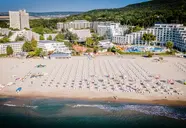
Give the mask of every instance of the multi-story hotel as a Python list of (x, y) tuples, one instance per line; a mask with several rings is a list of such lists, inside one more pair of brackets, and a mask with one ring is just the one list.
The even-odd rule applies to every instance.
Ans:
[(121, 36), (125, 34), (128, 29), (128, 27), (127, 26), (123, 26), (119, 24), (121, 23), (111, 23), (108, 25), (98, 25), (97, 28), (97, 33), (101, 36), (103, 36), (107, 39), (112, 39), (113, 36), (117, 36), (120, 35)]
[(38, 48), (42, 48), (44, 50), (42, 51), (48, 52), (52, 51), (56, 53), (64, 53), (71, 54), (71, 52), (67, 46), (62, 42), (58, 43), (60, 42), (51, 41), (45, 40), (47, 41), (39, 41), (38, 44)]
[(22, 10), (18, 11), (9, 11), (10, 26), (10, 28), (17, 29), (19, 29), (30, 28), (29, 21), (29, 16), (28, 12), (27, 14), (25, 10)]
[(59, 23), (57, 23), (57, 27), (58, 31), (61, 31), (62, 29), (66, 30), (71, 28), (76, 29), (86, 29), (91, 27), (91, 23), (89, 21), (83, 20), (76, 20), (72, 22), (61, 23), (63, 22)]
[(147, 33), (151, 33), (156, 36), (156, 41), (155, 39), (154, 43), (162, 45), (166, 45), (164, 44), (168, 41), (172, 41), (173, 42), (175, 47), (181, 51), (186, 51), (186, 27), (185, 27), (181, 24), (155, 24), (154, 27), (146, 29), (147, 30), (138, 31), (140, 32), (136, 32), (129, 34), (124, 35), (126, 36), (113, 36), (112, 41), (116, 43), (116, 44), (123, 45), (127, 44), (142, 45), (146, 44), (148, 43), (142, 40), (143, 34)]
[(14, 42), (10, 43), (0, 44), (0, 54), (7, 54), (6, 50), (7, 46), (11, 46), (13, 50), (14, 54), (19, 53), (23, 52), (22, 51), (22, 47), (24, 43), (25, 42)]
[(99, 24), (101, 26), (110, 26), (112, 22), (113, 23), (115, 22), (111, 21), (104, 21), (106, 22), (99, 21), (95, 21), (91, 23), (91, 28), (96, 32), (98, 32), (98, 28)]
[(61, 22), (57, 23), (57, 27), (58, 31), (61, 31), (62, 29), (66, 30), (71, 28), (76, 29), (83, 29), (92, 28), (96, 33), (97, 31), (98, 25), (105, 25), (107, 26), (115, 22), (109, 21), (104, 22), (98, 21), (91, 22), (84, 20), (76, 20), (72, 22)]
[(31, 41), (34, 37), (35, 40), (39, 41), (40, 35), (36, 33), (31, 31), (32, 30), (22, 30), (20, 31), (12, 31), (12, 35), (9, 39), (11, 40), (9, 41), (15, 41), (17, 37), (25, 37), (23, 38), (27, 41)]
[[(39, 41), (38, 44), (38, 48), (42, 48), (44, 50), (42, 51), (50, 52), (48, 51), (53, 51), (57, 53), (62, 53), (71, 54), (71, 52), (68, 47), (67, 48), (63, 42), (60, 42), (60, 43), (53, 41)], [(0, 54), (6, 54), (6, 50), (7, 46), (11, 46), (13, 50), (14, 54), (19, 53), (23, 52), (22, 51), (22, 47), (24, 43), (25, 42), (12, 42), (10, 43), (0, 44)]]

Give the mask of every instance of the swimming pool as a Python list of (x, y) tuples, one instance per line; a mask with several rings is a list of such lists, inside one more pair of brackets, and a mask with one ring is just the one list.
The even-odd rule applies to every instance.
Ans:
[(148, 51), (153, 52), (163, 52), (164, 50), (164, 48), (155, 47), (141, 46), (133, 46), (135, 47), (130, 47), (126, 49), (126, 52), (137, 52), (135, 53)]

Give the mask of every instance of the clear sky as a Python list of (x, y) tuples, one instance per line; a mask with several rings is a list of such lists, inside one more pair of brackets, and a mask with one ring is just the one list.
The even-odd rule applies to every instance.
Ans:
[(86, 11), (94, 9), (108, 8), (112, 8), (123, 7), (129, 4), (137, 3), (139, 2), (148, 1), (146, 0), (0, 0), (0, 12), (6, 12), (10, 10), (14, 10), (25, 9), (30, 12), (41, 12), (60, 11)]

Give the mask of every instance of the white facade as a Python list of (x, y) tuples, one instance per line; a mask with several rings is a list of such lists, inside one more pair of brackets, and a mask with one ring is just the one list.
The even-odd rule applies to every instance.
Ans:
[(39, 41), (38, 44), (38, 48), (42, 48), (43, 50), (43, 51), (47, 52), (54, 51), (56, 53), (69, 53), (67, 54), (71, 53), (71, 52), (68, 47), (65, 46), (63, 42), (48, 41)]
[(91, 37), (90, 29), (83, 29), (79, 30), (69, 29), (69, 31), (70, 31), (78, 36), (80, 42), (81, 41), (85, 41), (87, 37), (88, 38)]
[(99, 36), (102, 36), (108, 39), (112, 38), (111, 37), (111, 35), (110, 26), (100, 25), (98, 25), (97, 30), (97, 34), (98, 32)]
[(13, 34), (10, 38), (10, 41), (15, 41), (17, 37), (18, 36), (26, 38), (25, 39), (25, 40), (30, 41), (31, 41), (33, 37), (36, 41), (39, 41), (40, 35), (36, 33), (31, 31), (32, 30), (22, 30), (20, 31), (13, 31), (12, 30)]
[(9, 11), (10, 26), (10, 28), (17, 29), (21, 29), (28, 28), (29, 29), (30, 28), (29, 21), (29, 16), (28, 12), (27, 14), (25, 10), (22, 10), (18, 11)]
[(40, 37), (41, 36), (37, 33), (33, 32), (29, 30), (28, 31), (22, 30), (26, 32), (23, 34), (23, 35), (27, 41), (32, 41), (30, 40), (35, 39), (37, 41), (39, 41)]
[(91, 23), (89, 21), (83, 20), (76, 20), (72, 22), (65, 22), (67, 23), (60, 22), (62, 23), (57, 23), (57, 27), (58, 31), (61, 31), (62, 29), (66, 30), (71, 28), (76, 29), (86, 29), (91, 27)]
[(103, 41), (99, 41), (98, 45), (101, 47), (106, 49), (111, 48), (114, 46), (113, 42), (112, 44), (110, 40), (101, 40)]
[(30, 29), (29, 20), (29, 16), (28, 12), (27, 14), (25, 10), (21, 10), (19, 11), (20, 15), (20, 29), (22, 29), (26, 28)]
[(98, 32), (98, 27), (99, 25), (106, 26), (110, 26), (111, 23), (115, 23), (112, 21), (104, 21), (106, 22), (99, 21), (95, 21), (91, 23), (91, 28), (96, 32)]
[(167, 41), (171, 41), (173, 42), (175, 47), (182, 51), (186, 51), (186, 27), (185, 27), (181, 24), (155, 24), (155, 26), (151, 28), (137, 32), (131, 33), (132, 34), (127, 34), (124, 36), (114, 36), (112, 39), (112, 41), (120, 45), (130, 44), (139, 45), (143, 45), (148, 43), (146, 41), (145, 43), (142, 39), (144, 33), (151, 33), (156, 36), (156, 40), (153, 42), (158, 43), (165, 45), (165, 44)]
[(14, 54), (22, 52), (22, 47), (24, 43), (25, 42), (13, 42), (15, 43), (10, 43), (0, 44), (0, 54), (6, 54), (6, 50), (7, 46), (11, 46), (13, 50)]
[(104, 25), (108, 26), (112, 23), (115, 23), (111, 21), (101, 22), (103, 21), (97, 21), (91, 22), (84, 20), (76, 20), (72, 22), (61, 22), (57, 23), (57, 27), (58, 31), (61, 31), (62, 29), (66, 30), (71, 28), (76, 29), (83, 29), (92, 28), (96, 33), (97, 31), (98, 25)]
[(45, 40), (47, 40), (49, 36), (51, 36), (53, 41), (57, 35), (58, 34), (43, 34)]
[(7, 37), (10, 31), (8, 28), (0, 28), (0, 33), (3, 35), (7, 35)]
[(121, 26), (120, 23), (111, 23), (108, 25), (98, 25), (97, 28), (97, 33), (101, 36), (103, 36), (107, 39), (112, 39), (112, 37), (117, 36), (124, 35), (128, 28), (127, 26)]
[(19, 29), (20, 29), (20, 16), (18, 11), (9, 11), (10, 27), (10, 28)]

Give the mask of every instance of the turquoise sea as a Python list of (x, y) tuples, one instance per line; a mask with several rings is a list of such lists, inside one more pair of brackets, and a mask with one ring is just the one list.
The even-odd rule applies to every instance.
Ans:
[(49, 127), (54, 128), (80, 128), (84, 127), (91, 128), (99, 128), (97, 127), (106, 128), (114, 128), (118, 127), (125, 128), (186, 128), (186, 107), (178, 107), (166, 106), (143, 104), (119, 103), (106, 102), (90, 101), (74, 100), (66, 99), (38, 99), (4, 98), (0, 98), (0, 128), (10, 128), (8, 127), (17, 128), (34, 128), (38, 127), (47, 128)]

